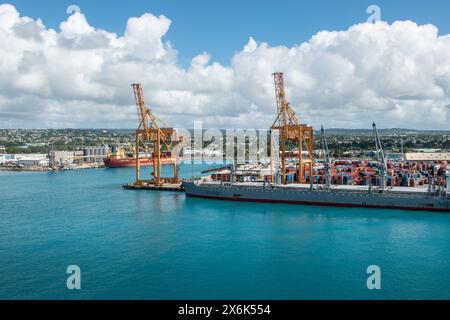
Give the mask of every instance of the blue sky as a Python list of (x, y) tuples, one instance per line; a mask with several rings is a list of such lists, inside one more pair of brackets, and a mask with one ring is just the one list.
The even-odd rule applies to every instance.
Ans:
[[(8, 5), (0, 6), (0, 127), (13, 128), (107, 127), (112, 128), (133, 128), (136, 124), (136, 111), (130, 83), (141, 82), (144, 88), (147, 103), (158, 116), (174, 126), (192, 128), (194, 121), (202, 121), (206, 128), (267, 128), (274, 122), (275, 105), (272, 72), (285, 72), (288, 99), (301, 120), (316, 127), (365, 128), (375, 121), (382, 127), (450, 129), (450, 0), (422, 1), (373, 1), (357, 0), (337, 1), (195, 0), (110, 1), (100, 0), (11, 0)], [(382, 23), (366, 23), (369, 15), (366, 11), (369, 5), (380, 6)], [(67, 9), (71, 4), (80, 7), (81, 13), (68, 14)]]
[(323, 30), (344, 30), (354, 24), (367, 20), (366, 8), (372, 3), (381, 7), (381, 19), (390, 23), (396, 20), (412, 20), (419, 24), (431, 23), (438, 27), (441, 35), (450, 33), (450, 20), (448, 16), (450, 9), (450, 0), (414, 1), (371, 1), (357, 0), (335, 1), (308, 1), (224, 0), (220, 1), (206, 0), (179, 1), (169, 0), (153, 0), (149, 1), (137, 0), (120, 1), (90, 0), (42, 0), (38, 1), (24, 0), (6, 1), (13, 4), (21, 14), (35, 18), (41, 18), (47, 27), (58, 29), (60, 22), (67, 19), (66, 8), (72, 4), (78, 5), (86, 16), (90, 24), (96, 27), (122, 34), (128, 18), (148, 12), (158, 15), (163, 14), (171, 20), (172, 24), (166, 37), (179, 52), (179, 62), (183, 65), (188, 64), (192, 57), (204, 51), (209, 52), (214, 60), (228, 66), (232, 55), (243, 47), (251, 36), (257, 41), (267, 42), (271, 45), (280, 45), (291, 46), (306, 41), (317, 32)]

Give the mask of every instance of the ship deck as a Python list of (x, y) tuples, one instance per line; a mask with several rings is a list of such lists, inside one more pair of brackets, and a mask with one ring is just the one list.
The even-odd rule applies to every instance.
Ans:
[[(417, 187), (389, 187), (385, 190), (389, 193), (396, 194), (409, 194), (424, 195), (428, 195), (428, 186), (419, 186)], [(369, 186), (351, 185), (332, 185), (329, 192), (352, 192), (369, 193)], [(310, 184), (289, 184), (287, 185), (276, 185), (275, 187), (279, 189), (294, 190), (305, 191), (309, 191), (311, 187)], [(264, 182), (239, 182), (233, 184), (233, 186), (255, 188), (264, 188)], [(218, 187), (222, 185), (221, 182), (211, 181), (206, 182), (201, 182), (202, 185), (218, 186)], [(312, 190), (323, 190), (324, 186), (322, 185), (314, 185)], [(372, 192), (377, 193), (379, 189), (376, 187), (372, 187)], [(266, 183), (266, 188), (270, 187)]]

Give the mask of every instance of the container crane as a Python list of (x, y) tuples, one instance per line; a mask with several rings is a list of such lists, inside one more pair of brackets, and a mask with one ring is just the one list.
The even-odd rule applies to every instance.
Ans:
[[(173, 140), (176, 144), (176, 130), (173, 128), (159, 128), (155, 117), (151, 111), (145, 104), (143, 90), (141, 84), (136, 83), (132, 84), (137, 108), (139, 123), (136, 133), (135, 147), (136, 159), (136, 177), (135, 186), (149, 186), (151, 185), (160, 187), (167, 183), (172, 184), (180, 183), (178, 176), (177, 165), (176, 161), (173, 161), (173, 177), (161, 177), (161, 170), (162, 165), (161, 158), (161, 149), (164, 145), (166, 151), (171, 152), (173, 148)], [(147, 156), (151, 155), (153, 162), (153, 168), (152, 179), (141, 179), (140, 167), (142, 151)]]
[[(296, 156), (291, 152), (287, 152), (287, 144), (290, 143), (298, 147), (298, 157), (297, 178), (296, 183), (306, 183), (306, 172), (308, 171), (309, 175), (309, 179), (312, 179), (313, 171), (313, 127), (301, 123), (295, 114), (286, 98), (284, 79), (283, 73), (278, 72), (273, 74), (274, 78), (276, 98), (277, 108), (277, 116), (271, 128), (273, 130), (278, 130), (280, 136), (281, 158), (281, 172), (282, 184), (287, 184), (286, 169), (286, 160)], [(303, 159), (303, 151), (307, 151), (307, 158)]]

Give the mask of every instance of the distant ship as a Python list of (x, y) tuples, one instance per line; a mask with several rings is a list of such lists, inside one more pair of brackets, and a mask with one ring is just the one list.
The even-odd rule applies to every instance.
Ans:
[[(104, 159), (104, 163), (106, 167), (112, 168), (127, 167), (136, 167), (136, 158), (133, 153), (128, 153), (122, 148), (112, 147), (110, 154)], [(162, 153), (161, 164), (171, 164), (177, 160), (171, 156), (170, 152)], [(142, 166), (153, 166), (153, 157), (142, 157), (141, 155), (140, 164)]]

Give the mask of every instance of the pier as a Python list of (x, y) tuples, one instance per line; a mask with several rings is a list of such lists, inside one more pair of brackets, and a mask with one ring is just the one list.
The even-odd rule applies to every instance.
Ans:
[(159, 186), (157, 185), (141, 185), (129, 184), (123, 185), (123, 188), (127, 190), (142, 190), (163, 191), (169, 191), (184, 192), (185, 190), (181, 183), (176, 183), (178, 184), (164, 184)]

